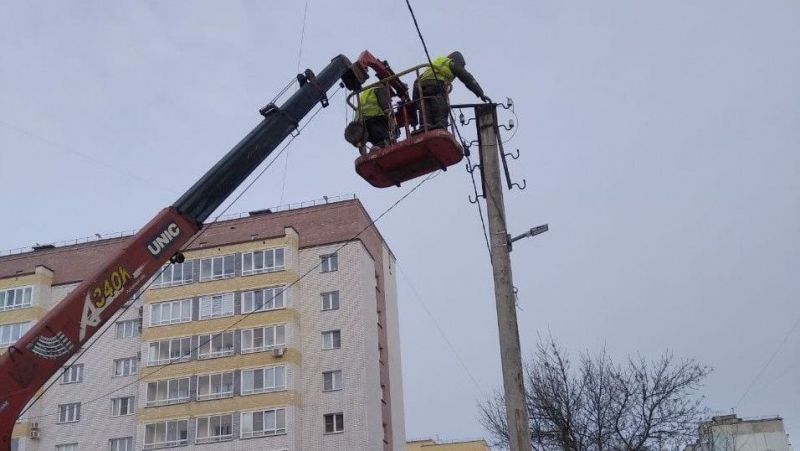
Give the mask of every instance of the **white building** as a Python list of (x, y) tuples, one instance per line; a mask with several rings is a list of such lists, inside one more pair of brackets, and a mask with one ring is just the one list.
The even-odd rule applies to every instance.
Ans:
[(686, 447), (684, 451), (794, 451), (785, 431), (782, 418), (778, 417), (769, 417), (753, 419), (739, 419), (734, 413), (730, 415), (716, 416), (700, 425), (698, 431), (699, 437), (696, 443)]
[[(168, 267), (75, 364), (67, 369), (14, 428), (17, 450), (73, 451), (78, 450), (144, 450), (177, 447), (202, 450), (402, 450), (405, 446), (403, 404), (394, 257), (357, 199), (277, 212), (263, 211), (212, 225), (185, 252), (186, 262)], [(129, 237), (47, 248), (0, 258), (0, 293), (20, 293), (22, 301), (0, 305), (0, 338), (8, 334), (3, 345), (7, 346), (111, 255), (124, 247)]]

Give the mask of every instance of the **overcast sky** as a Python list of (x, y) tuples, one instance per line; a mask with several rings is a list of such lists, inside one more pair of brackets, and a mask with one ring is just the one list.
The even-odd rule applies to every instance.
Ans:
[[(550, 232), (514, 246), (514, 280), (520, 291), (520, 333), (526, 354), (533, 350), (539, 333), (550, 331), (573, 353), (605, 347), (618, 358), (635, 352), (654, 357), (666, 349), (714, 367), (705, 388), (709, 409), (746, 416), (782, 414), (791, 433), (800, 437), (800, 327), (787, 336), (800, 317), (800, 51), (800, 3), (795, 1), (531, 1), (453, 2), (414, 1), (429, 48), (436, 55), (459, 49), (489, 96), (514, 98), (520, 128), (507, 148), (519, 148), (523, 156), (510, 167), (515, 178), (527, 180), (528, 190), (507, 193), (509, 231), (516, 233), (549, 222)], [(297, 71), (304, 3), (300, 1), (154, 2), (0, 2), (0, 174), (3, 212), (0, 224), (0, 250), (140, 227), (161, 208), (171, 203), (259, 121), (258, 111)], [(425, 184), (378, 224), (398, 260), (407, 437), (471, 438), (485, 435), (477, 420), (476, 402), (501, 383), (490, 267), (475, 207), (466, 201), (472, 187), (461, 164)], [(342, 140), (345, 111), (341, 92), (292, 145), (287, 164), (282, 157), (231, 210), (237, 212), (345, 193), (355, 193), (375, 217), (411, 186), (376, 191), (353, 173), (354, 149)], [(423, 62), (424, 54), (403, 1), (310, 1), (300, 68), (320, 69), (337, 53), (354, 58), (366, 48), (398, 69)], [(781, 343), (780, 351), (740, 404), (743, 393)], [(463, 86), (456, 85), (454, 102), (475, 100)]]

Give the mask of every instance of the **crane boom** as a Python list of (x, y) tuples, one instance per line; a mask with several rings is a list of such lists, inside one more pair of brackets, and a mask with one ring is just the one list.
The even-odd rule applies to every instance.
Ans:
[(169, 261), (181, 260), (180, 250), (202, 229), (203, 223), (240, 184), (262, 163), (279, 144), (297, 128), (299, 121), (311, 111), (318, 102), (327, 105), (327, 91), (341, 79), (349, 89), (358, 89), (367, 76), (362, 63), (352, 64), (344, 55), (338, 55), (317, 76), (309, 70), (298, 76), (300, 88), (280, 106), (270, 104), (261, 111), (265, 118), (182, 196), (171, 206), (162, 210), (129, 240), (126, 247), (113, 256), (94, 274), (88, 277), (53, 308), (0, 357), (0, 450), (10, 450), (13, 427), (21, 411), (44, 385), (95, 333)]

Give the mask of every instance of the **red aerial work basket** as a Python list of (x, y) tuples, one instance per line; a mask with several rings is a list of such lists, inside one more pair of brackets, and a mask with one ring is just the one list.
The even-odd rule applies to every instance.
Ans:
[(443, 129), (436, 129), (413, 135), (409, 138), (381, 149), (375, 149), (371, 152), (356, 159), (355, 164), (357, 173), (374, 187), (381, 188), (397, 186), (404, 182), (440, 169), (444, 170), (448, 167), (457, 163), (463, 158), (463, 150), (451, 133)]
[[(407, 85), (400, 80), (401, 76), (413, 73), (418, 80), (421, 74), (429, 65), (420, 65), (396, 74), (365, 51), (359, 59), (375, 69), (380, 78), (379, 82), (364, 87), (359, 91), (355, 91), (348, 96), (347, 103), (356, 112), (360, 111), (360, 101), (359, 92), (371, 88), (378, 87), (399, 100), (386, 113), (391, 132), (386, 147), (368, 146), (365, 140), (358, 143), (351, 141), (359, 150), (362, 155), (355, 160), (355, 171), (374, 187), (383, 188), (400, 185), (405, 182), (438, 170), (443, 170), (461, 161), (464, 155), (464, 149), (454, 137), (453, 130), (428, 127), (426, 102), (430, 99), (423, 95), (421, 88), (415, 82), (414, 89), (419, 89), (418, 96), (412, 101), (409, 95)], [(363, 119), (357, 113), (356, 120), (360, 122), (362, 129), (367, 130)], [(449, 99), (446, 90), (441, 95), (449, 106)], [(401, 130), (405, 132), (405, 139), (399, 139)], [(418, 126), (416, 130), (412, 130), (413, 126)]]

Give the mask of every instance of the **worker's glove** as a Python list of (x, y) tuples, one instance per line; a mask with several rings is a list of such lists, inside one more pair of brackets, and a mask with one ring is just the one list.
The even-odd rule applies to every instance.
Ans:
[(492, 103), (492, 101), (488, 96), (484, 95), (483, 94), (480, 98), (483, 102), (488, 103)]

